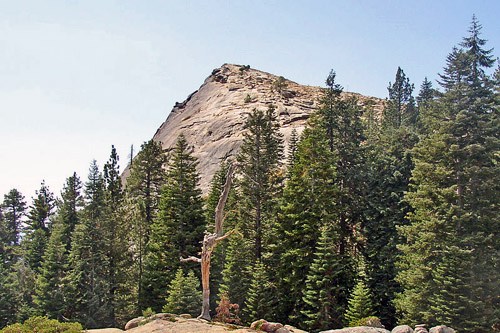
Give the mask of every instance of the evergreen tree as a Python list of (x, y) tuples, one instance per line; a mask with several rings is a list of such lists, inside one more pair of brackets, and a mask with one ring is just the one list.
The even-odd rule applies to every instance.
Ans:
[(247, 293), (250, 287), (251, 279), (252, 275), (251, 274), (250, 267), (252, 267), (253, 259), (253, 250), (251, 240), (236, 235), (226, 240), (225, 263), (222, 273), (222, 281), (219, 292), (220, 298), (225, 292), (233, 304), (238, 304), (240, 309), (244, 309), (245, 302), (247, 298)]
[(494, 63), (489, 50), (484, 50), (485, 40), (479, 38), (481, 27), (474, 16), (469, 35), (461, 45), (461, 49), (455, 48), (448, 57), (441, 83), (445, 91), (439, 102), (445, 116), (441, 121), (441, 129), (430, 136), (415, 148), (415, 168), (412, 175), (412, 190), (407, 197), (415, 211), (409, 216), (411, 224), (401, 229), (407, 243), (401, 247), (403, 254), (399, 278), (404, 286), (404, 291), (398, 298), (398, 306), (406, 322), (424, 321), (431, 324), (437, 323), (437, 319), (462, 331), (488, 331), (492, 325), (499, 321), (497, 301), (499, 288), (498, 282), (500, 251), (498, 244), (500, 185), (495, 181), (500, 175), (499, 151), (500, 147), (500, 120), (498, 109), (492, 108), (494, 101), (491, 78), (484, 71)]
[(104, 180), (95, 160), (91, 163), (88, 180), (85, 184), (85, 207), (82, 212), (82, 219), (73, 232), (71, 250), (69, 257), (69, 262), (71, 270), (67, 277), (68, 281), (68, 291), (66, 295), (66, 303), (69, 307), (67, 311), (71, 318), (80, 322), (86, 328), (106, 327), (112, 324), (112, 315), (109, 293), (111, 288), (108, 274), (109, 270), (109, 259), (106, 255), (106, 240), (104, 227), (105, 209), (105, 187)]
[(251, 269), (251, 281), (246, 302), (244, 314), (242, 314), (248, 322), (252, 322), (264, 318), (269, 321), (275, 320), (274, 310), (277, 302), (276, 287), (271, 281), (269, 275), (272, 270), (261, 262), (257, 262)]
[(182, 314), (186, 313), (194, 316), (198, 314), (202, 296), (200, 282), (191, 269), (185, 276), (182, 269), (178, 269), (174, 279), (171, 282), (168, 288), (168, 296), (166, 300), (166, 303), (162, 310), (164, 312), (176, 314)]
[(308, 122), (308, 126), (305, 128), (298, 146), (294, 163), (290, 171), (290, 177), (284, 189), (283, 199), (274, 233), (279, 243), (273, 247), (273, 255), (278, 257), (277, 263), (278, 267), (277, 277), (280, 282), (278, 290), (280, 291), (279, 320), (300, 324), (306, 319), (300, 311), (304, 308), (303, 294), (306, 286), (307, 274), (317, 251), (317, 243), (320, 236), (320, 226), (327, 223), (335, 224), (335, 203), (332, 199), (337, 191), (336, 185), (334, 184), (336, 159), (329, 148), (326, 133), (318, 115), (313, 114)]
[[(205, 207), (207, 225), (210, 232), (213, 232), (213, 225), (215, 218), (215, 211), (226, 180), (226, 174), (230, 164), (225, 161), (221, 163), (219, 170), (214, 175), (206, 201), (206, 209)], [(225, 267), (228, 244), (229, 240), (218, 243), (213, 252), (211, 261), (210, 276), (210, 295), (219, 295), (221, 285), (223, 282), (223, 271)], [(226, 226), (226, 230), (234, 228), (236, 223), (236, 210), (237, 194), (233, 187), (231, 187), (225, 208), (226, 213), (224, 219), (224, 225)], [(216, 297), (211, 297), (210, 303), (210, 307), (213, 312), (218, 305)]]
[(48, 242), (47, 249), (43, 257), (43, 262), (41, 266), (40, 271), (36, 281), (36, 293), (34, 297), (34, 303), (36, 304), (38, 312), (51, 318), (59, 320), (64, 320), (64, 313), (66, 309), (64, 296), (65, 292), (65, 280), (68, 270), (68, 255), (65, 242), (65, 226), (61, 220), (55, 220), (53, 227), (53, 231)]
[(394, 84), (389, 83), (388, 89), (389, 97), (388, 105), (384, 110), (383, 125), (387, 128), (399, 128), (403, 123), (408, 124), (416, 124), (418, 117), (418, 109), (415, 107), (412, 93), (414, 89), (414, 85), (410, 83), (409, 79), (401, 68), (398, 66)]
[(5, 326), (15, 323), (18, 303), (18, 300), (16, 296), (16, 287), (15, 282), (14, 275), (11, 270), (7, 269), (2, 261), (0, 261), (0, 329)]
[(345, 316), (345, 320), (349, 325), (350, 327), (354, 326), (358, 326), (360, 320), (367, 317), (374, 316), (374, 312), (371, 298), (372, 298), (369, 288), (366, 285), (362, 279), (356, 285), (349, 299), (348, 303), (349, 305), (346, 311)]
[(19, 241), (21, 229), (22, 219), (25, 215), (26, 211), (26, 203), (22, 194), (16, 189), (13, 189), (8, 192), (9, 193), (4, 195), (4, 200), (0, 208), (3, 210), (3, 223), (5, 230), (5, 235), (4, 244), (10, 247), (14, 247), (19, 245)]
[[(203, 237), (203, 233), (205, 226), (205, 218), (201, 196), (201, 191), (198, 187), (199, 177), (196, 169), (197, 161), (190, 153), (187, 142), (181, 134), (172, 153), (172, 159), (167, 172), (167, 183), (163, 189), (159, 207), (159, 213), (152, 226), (152, 232), (148, 248), (146, 263), (147, 268), (144, 287), (145, 301), (153, 310), (160, 311), (163, 305), (167, 286), (174, 277), (174, 273), (180, 266), (179, 258), (195, 255), (201, 250), (200, 241)], [(193, 268), (198, 268), (196, 264)]]
[(354, 230), (358, 228), (363, 220), (363, 208), (365, 204), (363, 200), (366, 190), (363, 185), (366, 181), (364, 172), (365, 156), (365, 150), (361, 143), (365, 140), (364, 127), (361, 119), (362, 111), (356, 98), (342, 98), (341, 93), (344, 88), (335, 82), (336, 73), (332, 70), (326, 80), (326, 86), (318, 113), (321, 117), (327, 135), (330, 151), (336, 156), (336, 176), (333, 180), (338, 186), (334, 200), (339, 208), (336, 213), (341, 235), (339, 239), (340, 245), (339, 251), (342, 255), (346, 254), (356, 246)]
[(242, 175), (239, 186), (241, 193), (241, 212), (246, 226), (240, 229), (248, 239), (253, 239), (255, 251), (254, 256), (256, 260), (261, 260), (267, 242), (266, 238), (271, 224), (271, 217), (277, 206), (277, 200), (280, 196), (282, 180), (281, 162), (283, 158), (283, 140), (280, 132), (273, 105), (269, 105), (268, 109), (264, 111), (254, 109), (248, 116), (244, 126), (246, 130), (240, 153), (236, 159), (241, 165), (240, 171)]
[(79, 216), (78, 211), (82, 208), (84, 203), (80, 192), (82, 185), (75, 172), (71, 177), (68, 178), (61, 194), (62, 200), (58, 201), (58, 210), (53, 223), (52, 232), (49, 238), (47, 248), (43, 257), (43, 262), (40, 269), (40, 273), (37, 277), (36, 284), (36, 293), (34, 299), (36, 305), (39, 312), (52, 318), (60, 320), (64, 320), (66, 308), (64, 296), (66, 291), (66, 277), (69, 271), (68, 258), (71, 248), (71, 236), (79, 220)]
[(362, 251), (366, 261), (367, 285), (372, 291), (376, 314), (388, 328), (396, 325), (396, 310), (393, 304), (394, 296), (401, 288), (395, 279), (397, 273), (396, 262), (398, 254), (397, 245), (402, 243), (397, 228), (406, 224), (405, 216), (410, 210), (409, 204), (404, 200), (404, 193), (409, 190), (409, 184), (411, 173), (413, 167), (411, 150), (419, 139), (411, 130), (403, 126), (398, 129), (385, 129), (370, 140), (367, 148), (369, 152), (366, 167), (368, 173), (367, 182), (368, 191), (366, 198), (368, 204), (365, 213), (366, 218), (363, 224), (363, 242)]
[(42, 263), (42, 257), (45, 251), (50, 234), (50, 219), (54, 213), (55, 201), (54, 197), (43, 181), (40, 190), (36, 192), (36, 196), (33, 200), (33, 204), (30, 206), (30, 210), (28, 214), (28, 218), (26, 230), (26, 237), (23, 243), (26, 261), (32, 270), (36, 273), (38, 273)]
[(136, 261), (137, 270), (136, 283), (138, 296), (137, 311), (146, 308), (142, 302), (144, 298), (143, 286), (144, 282), (144, 261), (147, 253), (146, 246), (149, 241), (153, 221), (157, 216), (158, 206), (161, 195), (161, 187), (165, 184), (166, 178), (164, 167), (167, 161), (167, 157), (162, 147), (160, 142), (152, 140), (141, 144), (141, 150), (131, 163), (130, 170), (130, 175), (127, 180), (126, 190), (127, 194), (126, 206), (128, 211), (128, 218), (131, 222), (131, 230), (135, 250), (134, 257)]
[(124, 202), (124, 196), (118, 163), (119, 159), (115, 147), (112, 146), (110, 156), (103, 169), (103, 175), (105, 190), (105, 212), (106, 216), (103, 220), (103, 229), (105, 240), (105, 254), (109, 262), (108, 279), (110, 286), (111, 319), (113, 326), (117, 326), (127, 320), (134, 315), (133, 299), (134, 289), (135, 285), (130, 283), (132, 271), (132, 257), (129, 248), (129, 238), (130, 226), (125, 217), (125, 213), (123, 208)]
[(310, 330), (316, 331), (343, 327), (343, 314), (345, 310), (347, 296), (349, 291), (348, 287), (351, 281), (345, 279), (342, 273), (347, 269), (342, 266), (351, 263), (345, 260), (339, 253), (339, 241), (340, 233), (337, 225), (326, 225), (321, 228), (321, 233), (314, 259), (307, 276), (306, 284), (306, 288), (303, 299), (305, 303), (301, 311), (306, 318), (303, 326)]

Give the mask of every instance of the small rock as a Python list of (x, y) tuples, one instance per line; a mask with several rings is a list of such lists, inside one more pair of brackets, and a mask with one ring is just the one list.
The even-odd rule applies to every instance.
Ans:
[(190, 319), (193, 317), (189, 314), (182, 314), (178, 316), (182, 318), (185, 319)]
[(433, 327), (429, 330), (429, 333), (456, 333), (456, 331), (454, 329), (447, 327), (443, 325), (439, 326)]
[(260, 329), (263, 331), (273, 333), (277, 331), (278, 329), (283, 327), (284, 326), (280, 323), (267, 322), (262, 324)]
[(399, 325), (392, 329), (391, 333), (413, 333), (414, 331), (410, 326), (406, 325)]
[(261, 320), (258, 320), (252, 323), (250, 327), (252, 329), (257, 330), (261, 328), (262, 324), (267, 323), (267, 321), (263, 319), (259, 319)]
[(428, 333), (428, 330), (425, 328), (426, 324), (419, 324), (415, 326), (415, 328), (414, 333)]
[(144, 317), (140, 317), (132, 319), (130, 321), (129, 320), (125, 326), (125, 330), (128, 330), (139, 326), (139, 323), (144, 320)]

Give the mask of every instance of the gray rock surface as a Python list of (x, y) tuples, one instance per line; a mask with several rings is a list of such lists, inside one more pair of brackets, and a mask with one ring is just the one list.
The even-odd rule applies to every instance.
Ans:
[(414, 331), (410, 326), (406, 325), (399, 325), (392, 329), (391, 333), (413, 333)]
[[(319, 99), (321, 95), (321, 87), (301, 85), (286, 79), (286, 88), (280, 91), (273, 89), (273, 82), (278, 81), (278, 76), (237, 65), (226, 64), (219, 68), (214, 70), (197, 91), (191, 94), (184, 102), (176, 104), (163, 124), (158, 129), (152, 139), (161, 142), (164, 149), (169, 150), (174, 146), (179, 135), (183, 132), (188, 143), (192, 148), (192, 153), (199, 161), (198, 170), (201, 177), (200, 186), (204, 194), (207, 194), (210, 182), (222, 159), (227, 156), (236, 156), (242, 143), (243, 135), (243, 126), (248, 113), (255, 109), (266, 110), (269, 104), (274, 104), (286, 144), (294, 127), (299, 133), (303, 130), (306, 121), (319, 104)], [(358, 97), (360, 106), (373, 101), (375, 110), (378, 114), (382, 112), (384, 101), (377, 98), (367, 97), (353, 93), (344, 93), (344, 97), (353, 96)], [(126, 168), (122, 177), (127, 178), (129, 172)]]

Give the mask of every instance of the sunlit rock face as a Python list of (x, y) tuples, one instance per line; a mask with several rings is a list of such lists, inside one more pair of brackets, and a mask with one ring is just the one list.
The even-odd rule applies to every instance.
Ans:
[[(274, 105), (286, 146), (293, 128), (299, 133), (302, 131), (309, 116), (318, 106), (322, 91), (320, 87), (301, 85), (274, 75), (239, 65), (226, 64), (214, 70), (197, 91), (191, 94), (184, 102), (176, 104), (163, 124), (159, 127), (154, 136), (154, 140), (161, 142), (164, 149), (169, 150), (174, 146), (179, 135), (183, 133), (188, 143), (192, 148), (192, 153), (199, 161), (198, 170), (200, 174), (200, 185), (205, 195), (208, 191), (209, 185), (222, 160), (236, 156), (242, 143), (245, 119), (253, 109), (266, 110), (270, 104)], [(360, 105), (366, 105), (370, 100), (374, 105), (375, 111), (380, 113), (383, 107), (383, 100), (352, 93), (344, 93), (344, 96), (357, 96)]]

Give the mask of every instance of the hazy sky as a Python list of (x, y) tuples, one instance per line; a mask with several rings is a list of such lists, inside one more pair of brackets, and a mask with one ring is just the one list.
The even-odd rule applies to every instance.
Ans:
[(494, 49), (495, 56), (500, 55), (500, 1), (437, 1), (373, 1), (256, 0), (196, 1), (183, 0), (173, 1), (109, 1), (105, 0), (27, 1), (0, 0), (0, 202), (11, 188), (17, 188), (30, 200), (43, 179), (58, 196), (67, 177), (76, 171), (85, 182), (90, 162), (95, 158), (101, 168), (108, 158), (112, 143), (117, 147), (123, 170), (132, 143), (137, 150), (141, 143), (150, 139), (167, 116), (176, 101), (181, 101), (200, 86), (213, 69), (225, 63), (248, 64), (253, 68), (280, 75), (302, 84), (322, 85), (330, 69), (336, 70), (338, 82), (347, 90), (385, 98), (389, 81), (393, 81), (397, 67), (401, 66), (418, 89), (425, 76), (434, 81), (445, 64), (446, 56), (467, 32), (472, 15), (476, 14), (483, 27), (483, 37), (489, 40), (487, 46)]

